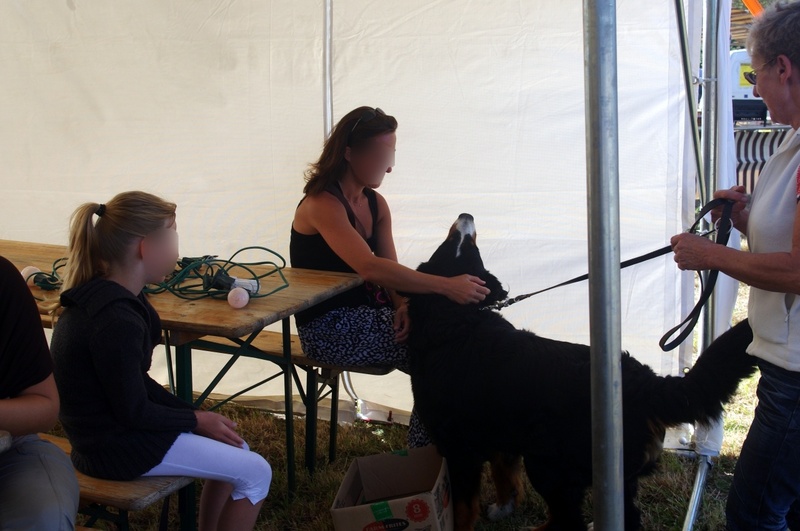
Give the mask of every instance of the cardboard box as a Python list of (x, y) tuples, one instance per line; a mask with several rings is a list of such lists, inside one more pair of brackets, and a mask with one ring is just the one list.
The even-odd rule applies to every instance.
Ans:
[(430, 446), (395, 453), (356, 458), (347, 471), (331, 509), (335, 531), (453, 531), (453, 509), (451, 500), (450, 481), (445, 460), (439, 455), (434, 446)]

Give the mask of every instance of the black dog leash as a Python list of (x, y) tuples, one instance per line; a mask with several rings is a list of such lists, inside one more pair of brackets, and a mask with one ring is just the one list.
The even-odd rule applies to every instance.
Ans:
[[(717, 269), (709, 272), (707, 286), (703, 286), (703, 276), (700, 274), (701, 289), (702, 293), (700, 298), (695, 306), (683, 322), (670, 330), (660, 339), (659, 346), (665, 351), (672, 350), (684, 340), (693, 329), (701, 313), (702, 308), (713, 291), (718, 274)], [(709, 202), (700, 210), (694, 223), (686, 232), (695, 233), (704, 216), (722, 204), (723, 208), (722, 216), (718, 221), (715, 229), (703, 235), (717, 232), (716, 243), (726, 245), (732, 228), (731, 216), (733, 201), (727, 199), (719, 198)], [(499, 310), (538, 294), (560, 287), (589, 279), (588, 273), (553, 286), (537, 291), (512, 298), (483, 308), (491, 310)], [(620, 270), (672, 252), (671, 244), (638, 257), (621, 262)], [(680, 334), (675, 340), (667, 343), (668, 338), (683, 328)]]
[[(699, 275), (701, 286), (701, 295), (698, 301), (687, 317), (682, 322), (671, 329), (660, 339), (659, 344), (663, 351), (670, 351), (679, 345), (691, 333), (699, 318), (703, 307), (713, 292), (719, 271), (715, 270), (709, 270), (707, 280), (707, 286), (703, 287), (703, 273)], [(717, 233), (715, 242), (722, 245), (727, 245), (732, 226), (731, 215), (734, 201), (720, 198), (711, 201), (704, 207), (695, 223), (690, 230), (695, 229), (701, 219), (707, 212), (721, 204), (723, 208), (722, 215), (718, 221), (716, 228)], [(667, 342), (670, 337), (680, 330), (678, 337), (671, 341)], [(714, 205), (710, 209), (708, 205)]]

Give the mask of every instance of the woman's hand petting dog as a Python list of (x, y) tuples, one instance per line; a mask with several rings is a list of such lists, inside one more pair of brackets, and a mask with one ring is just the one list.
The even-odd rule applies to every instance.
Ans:
[(444, 279), (444, 295), (451, 300), (459, 304), (472, 304), (482, 302), (491, 291), (485, 287), (485, 282), (477, 276), (465, 274)]

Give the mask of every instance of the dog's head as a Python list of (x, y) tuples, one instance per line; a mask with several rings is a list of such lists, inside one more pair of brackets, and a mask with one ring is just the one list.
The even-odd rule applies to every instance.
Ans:
[(460, 215), (451, 227), (445, 240), (438, 248), (427, 262), (423, 263), (416, 269), (421, 272), (448, 277), (452, 277), (464, 274), (469, 274), (480, 278), (486, 282), (486, 286), (491, 292), (481, 304), (481, 306), (487, 306), (503, 300), (507, 297), (507, 291), (503, 289), (499, 280), (486, 270), (476, 243), (476, 233), (473, 215), (464, 213)]

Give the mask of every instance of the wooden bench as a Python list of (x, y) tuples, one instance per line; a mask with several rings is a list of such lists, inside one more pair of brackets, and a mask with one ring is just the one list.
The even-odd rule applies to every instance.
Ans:
[[(329, 396), (331, 401), (329, 449), (329, 463), (336, 459), (336, 443), (338, 420), (339, 376), (345, 372), (350, 372), (374, 375), (386, 375), (395, 369), (390, 366), (371, 367), (357, 366), (341, 366), (322, 363), (307, 357), (303, 354), (298, 336), (293, 334), (291, 338), (292, 364), (306, 372), (306, 382), (305, 389), (298, 383), (299, 393), (306, 410), (306, 437), (305, 458), (306, 466), (310, 473), (314, 473), (316, 462), (316, 450), (318, 402)], [(251, 347), (263, 353), (275, 356), (283, 356), (283, 333), (263, 330), (251, 343)], [(230, 343), (223, 338), (203, 337), (204, 349), (215, 345), (229, 347)]]
[[(194, 482), (194, 478), (165, 476), (143, 477), (129, 481), (117, 481), (94, 478), (75, 470), (80, 488), (81, 513), (89, 516), (91, 520), (85, 524), (90, 527), (99, 519), (113, 521), (121, 531), (129, 529), (128, 512), (141, 510), (160, 500), (165, 499), (162, 511), (160, 529), (166, 529), (168, 512), (168, 499), (169, 495)], [(51, 442), (70, 455), (71, 445), (67, 439), (47, 434), (39, 434), (40, 438)], [(194, 515), (191, 515), (191, 522), (184, 522), (186, 515), (181, 515), (182, 528), (194, 528)], [(110, 512), (108, 508), (117, 509), (116, 513)]]

